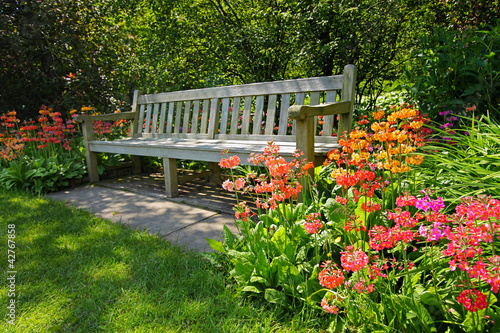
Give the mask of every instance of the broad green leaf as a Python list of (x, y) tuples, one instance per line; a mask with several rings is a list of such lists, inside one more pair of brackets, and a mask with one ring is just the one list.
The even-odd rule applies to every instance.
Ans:
[(223, 231), (224, 243), (231, 248), (234, 243), (234, 236), (227, 226), (225, 224), (223, 227)]
[(227, 252), (223, 245), (220, 241), (217, 241), (213, 239), (208, 239), (207, 237), (206, 239), (210, 247), (215, 251), (223, 253), (227, 253)]
[(245, 286), (243, 289), (244, 293), (245, 292), (262, 293), (262, 290), (261, 290), (255, 286), (251, 285), (248, 286)]

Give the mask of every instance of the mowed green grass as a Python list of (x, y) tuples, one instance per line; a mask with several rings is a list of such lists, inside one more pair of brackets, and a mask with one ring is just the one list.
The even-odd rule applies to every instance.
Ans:
[[(235, 295), (222, 269), (211, 264), (203, 255), (196, 252), (186, 252), (159, 237), (99, 218), (87, 212), (66, 206), (62, 203), (17, 192), (0, 191), (0, 274), (2, 281), (0, 288), (0, 330), (10, 332), (291, 332), (315, 331), (327, 324), (325, 316), (318, 317), (309, 311), (299, 314), (257, 305)], [(12, 269), (8, 260), (8, 232), (15, 228), (15, 261)], [(7, 296), (11, 291), (7, 279), (9, 270), (15, 270), (15, 297)], [(8, 305), (11, 299), (15, 300), (15, 325), (9, 324)]]

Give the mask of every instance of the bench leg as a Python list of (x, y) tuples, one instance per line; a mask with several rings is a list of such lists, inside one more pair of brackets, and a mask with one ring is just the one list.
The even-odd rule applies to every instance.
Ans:
[(140, 156), (134, 155), (132, 155), (130, 156), (133, 163), (133, 174), (140, 174), (142, 171), (141, 167), (141, 163)]
[(219, 185), (223, 184), (222, 183), (221, 178), (221, 170), (219, 165), (215, 162), (210, 162), (208, 163), (210, 172), (209, 181), (210, 184)]
[(87, 169), (90, 183), (95, 183), (99, 182), (99, 175), (97, 167), (97, 154), (93, 152), (90, 152), (88, 148), (86, 150), (86, 155)]
[(177, 166), (176, 159), (167, 158), (163, 158), (165, 185), (166, 193), (167, 197), (179, 197), (178, 190)]

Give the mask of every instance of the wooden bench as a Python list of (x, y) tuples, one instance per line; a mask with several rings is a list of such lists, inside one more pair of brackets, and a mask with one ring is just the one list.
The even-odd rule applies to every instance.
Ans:
[[(82, 124), (87, 165), (90, 182), (99, 182), (96, 153), (131, 154), (136, 171), (140, 172), (140, 156), (163, 157), (166, 193), (171, 197), (178, 196), (176, 159), (207, 161), (214, 176), (221, 175), (217, 164), (225, 156), (221, 156), (221, 150), (230, 149), (230, 155), (238, 154), (243, 164), (248, 164), (247, 158), (253, 153), (262, 152), (269, 141), (274, 141), (280, 146), (280, 156), (290, 159), (296, 149), (303, 150), (305, 158), (318, 164), (322, 162), (327, 152), (338, 146), (337, 138), (332, 135), (336, 123), (339, 135), (350, 130), (354, 105), (356, 72), (355, 65), (347, 65), (341, 75), (229, 86), (143, 95), (135, 90), (131, 112), (90, 116), (82, 115), (75, 117), (76, 121)], [(128, 138), (112, 141), (95, 141), (92, 121), (114, 121), (119, 119), (131, 120), (131, 130)], [(340, 115), (338, 122), (335, 115)]]

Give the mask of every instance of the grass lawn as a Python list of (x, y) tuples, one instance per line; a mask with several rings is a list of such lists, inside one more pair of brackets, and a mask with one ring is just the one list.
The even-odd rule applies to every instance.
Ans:
[[(308, 311), (292, 314), (276, 309), (265, 308), (238, 297), (227, 282), (222, 268), (217, 268), (197, 252), (184, 252), (161, 238), (142, 231), (134, 231), (126, 227), (94, 216), (88, 212), (67, 207), (63, 203), (18, 192), (0, 190), (0, 275), (3, 282), (0, 286), (0, 330), (10, 332), (255, 332), (301, 332), (316, 331), (327, 324), (327, 316), (315, 316)], [(15, 249), (15, 261), (9, 261), (8, 253), (9, 230), (15, 230)], [(15, 301), (15, 325), (9, 324), (9, 303)], [(7, 271), (15, 271), (15, 291), (11, 290), (7, 278), (11, 276)], [(14, 291), (15, 297), (9, 296)]]

